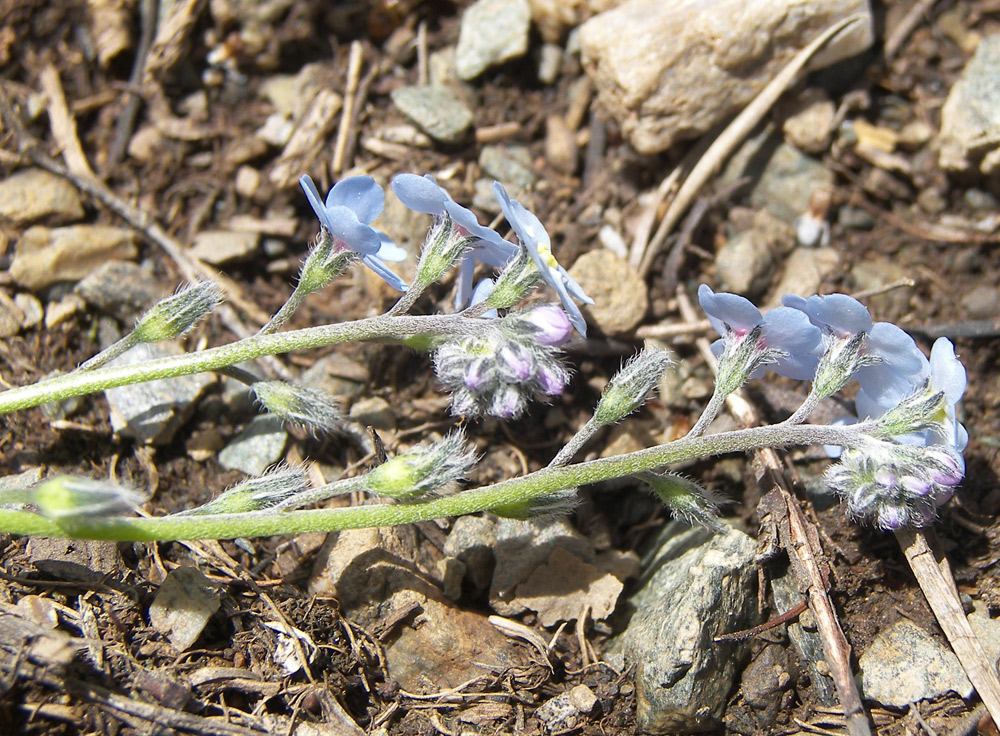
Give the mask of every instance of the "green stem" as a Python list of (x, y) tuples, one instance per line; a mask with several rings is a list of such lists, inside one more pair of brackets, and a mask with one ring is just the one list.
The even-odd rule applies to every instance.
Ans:
[(689, 438), (623, 455), (562, 467), (549, 467), (523, 477), (503, 481), (489, 486), (423, 502), (343, 508), (293, 511), (284, 513), (266, 512), (230, 515), (152, 518), (80, 519), (60, 524), (29, 512), (0, 509), (0, 530), (13, 534), (60, 537), (68, 536), (119, 541), (163, 541), (183, 539), (219, 539), (335, 531), (353, 528), (388, 526), (462, 515), (525, 502), (532, 498), (583, 485), (627, 476), (678, 462), (722, 454), (793, 445), (825, 444), (852, 447), (864, 441), (873, 422), (844, 427), (834, 427), (821, 425), (766, 426), (695, 438)]
[(96, 370), (128, 351), (137, 344), (136, 335), (134, 330), (118, 340), (107, 348), (78, 366), (77, 370), (82, 371)]
[(417, 335), (471, 336), (482, 333), (484, 326), (482, 320), (472, 320), (454, 315), (433, 315), (429, 316), (381, 316), (340, 324), (315, 327), (281, 333), (252, 336), (231, 344), (198, 352), (164, 358), (133, 365), (108, 367), (91, 371), (78, 371), (0, 393), (0, 415), (50, 402), (125, 385), (215, 370), (265, 356), (355, 341), (386, 339), (403, 339)]
[(686, 436), (688, 438), (700, 437), (705, 431), (713, 420), (717, 417), (724, 405), (728, 394), (719, 392), (717, 384), (716, 388), (710, 400), (699, 419)]
[(565, 465), (579, 452), (586, 443), (590, 441), (600, 428), (606, 425), (598, 424), (592, 416), (558, 453), (549, 463), (549, 467), (557, 467)]

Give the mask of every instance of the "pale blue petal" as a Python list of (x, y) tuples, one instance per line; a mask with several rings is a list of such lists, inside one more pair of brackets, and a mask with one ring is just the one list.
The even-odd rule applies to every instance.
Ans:
[(748, 332), (762, 322), (762, 316), (759, 310), (746, 298), (730, 293), (714, 293), (711, 288), (704, 284), (699, 287), (698, 294), (699, 302), (718, 333), (725, 335), (724, 325), (728, 325), (738, 332)]
[(418, 212), (434, 215), (441, 215), (445, 210), (445, 205), (450, 199), (445, 190), (437, 184), (430, 175), (419, 176), (414, 174), (404, 173), (392, 178), (391, 187), (399, 200), (409, 209)]
[(456, 289), (454, 305), (456, 309), (463, 309), (470, 303), (470, 299), (473, 295), (473, 283), (475, 267), (475, 262), (471, 254), (466, 254), (462, 259), (456, 280)]
[[(493, 290), (495, 283), (492, 279), (487, 278), (480, 281), (476, 286), (471, 295), (471, 304), (475, 305), (484, 301)], [(498, 310), (492, 309), (485, 312), (480, 316), (485, 319), (498, 319)]]
[(866, 344), (870, 350), (901, 375), (914, 376), (918, 374), (927, 362), (911, 336), (896, 325), (885, 322), (879, 322), (873, 326), (866, 340)]
[(300, 177), (299, 182), (314, 212), (322, 225), (332, 232), (332, 225), (325, 206), (313, 181), (309, 175), (304, 175)]
[(815, 361), (813, 354), (821, 344), (822, 334), (818, 328), (812, 324), (807, 316), (796, 309), (785, 307), (777, 307), (762, 317), (762, 338), (766, 346), (778, 349), (790, 354), (791, 358), (808, 357)]
[(564, 282), (569, 293), (584, 304), (593, 305), (595, 304), (594, 300), (587, 295), (585, 293), (579, 285), (561, 265), (557, 270)]
[(361, 258), (363, 263), (392, 287), (401, 292), (406, 292), (408, 288), (406, 283), (399, 276), (393, 272), (381, 261), (375, 255), (365, 255)]
[(385, 195), (383, 190), (371, 176), (356, 176), (342, 179), (329, 192), (326, 199), (326, 205), (328, 209), (333, 207), (340, 206), (351, 209), (356, 215), (359, 221), (365, 224), (372, 223), (384, 209)]
[(944, 392), (947, 402), (953, 405), (960, 401), (966, 389), (967, 379), (965, 368), (955, 355), (954, 346), (949, 339), (941, 337), (937, 339), (932, 347), (930, 359), (930, 371), (932, 387), (936, 390)]
[(409, 254), (402, 248), (398, 246), (391, 240), (387, 234), (379, 230), (375, 230), (380, 239), (380, 245), (376, 255), (381, 261), (395, 262), (405, 261)]
[(817, 327), (828, 327), (839, 336), (852, 336), (872, 329), (872, 321), (869, 312), (861, 303), (849, 296), (842, 294), (833, 294), (824, 296), (813, 296), (808, 299), (806, 312)]
[(375, 254), (381, 246), (381, 241), (377, 232), (372, 228), (360, 222), (354, 210), (344, 206), (328, 206), (326, 210), (327, 218), (327, 225), (333, 235), (350, 249), (362, 255), (368, 255)]

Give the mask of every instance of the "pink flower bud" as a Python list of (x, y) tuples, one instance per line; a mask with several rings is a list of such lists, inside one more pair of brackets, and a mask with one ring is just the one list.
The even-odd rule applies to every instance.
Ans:
[(572, 326), (565, 312), (560, 308), (554, 305), (545, 305), (531, 310), (524, 314), (524, 319), (536, 327), (537, 331), (534, 336), (539, 343), (550, 346), (559, 347), (565, 343), (572, 331)]

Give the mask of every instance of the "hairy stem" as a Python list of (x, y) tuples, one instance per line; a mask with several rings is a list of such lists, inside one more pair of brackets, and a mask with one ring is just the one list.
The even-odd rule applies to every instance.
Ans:
[(619, 456), (561, 467), (549, 467), (519, 478), (511, 479), (481, 488), (423, 502), (284, 512), (260, 512), (232, 515), (148, 518), (78, 519), (60, 524), (30, 512), (0, 509), (0, 530), (13, 534), (134, 541), (250, 537), (395, 525), (462, 515), (522, 503), (536, 497), (583, 485), (627, 476), (687, 460), (769, 447), (822, 444), (852, 447), (862, 441), (873, 424), (865, 423), (846, 427), (811, 425), (758, 427), (696, 438), (686, 438), (667, 444)]

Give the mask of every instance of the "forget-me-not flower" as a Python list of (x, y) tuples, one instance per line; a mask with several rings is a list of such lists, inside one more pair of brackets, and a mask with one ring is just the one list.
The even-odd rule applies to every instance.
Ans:
[[(749, 377), (759, 377), (766, 367), (781, 375), (800, 380), (812, 379), (818, 363), (815, 353), (821, 340), (821, 333), (802, 312), (786, 307), (778, 307), (762, 315), (759, 309), (744, 297), (728, 293), (716, 293), (704, 283), (698, 290), (699, 301), (714, 329), (723, 337), (712, 345), (713, 352), (720, 357), (728, 348), (735, 356), (741, 347), (748, 348), (745, 356)], [(751, 336), (757, 341), (751, 345), (744, 345)]]
[(823, 348), (829, 359), (841, 373), (840, 380), (844, 383), (852, 377), (857, 380), (867, 395), (875, 399), (885, 397), (891, 400), (911, 391), (915, 380), (926, 369), (927, 361), (911, 336), (895, 325), (885, 322), (873, 323), (869, 312), (860, 302), (844, 294), (812, 296), (807, 299), (791, 294), (783, 296), (782, 303), (786, 306), (803, 312), (824, 334)]
[(586, 323), (573, 298), (589, 305), (595, 304), (593, 300), (585, 294), (579, 285), (557, 261), (551, 251), (551, 242), (549, 236), (538, 218), (517, 201), (510, 199), (504, 187), (498, 182), (494, 182), (494, 192), (505, 218), (515, 232), (521, 244), (530, 254), (545, 281), (556, 290), (564, 309), (567, 313), (572, 324), (582, 336), (586, 336)]
[(420, 176), (407, 173), (395, 176), (391, 182), (391, 187), (401, 202), (409, 209), (438, 217), (449, 216), (460, 235), (471, 238), (473, 242), (469, 251), (462, 259), (456, 283), (455, 308), (465, 308), (473, 294), (473, 280), (476, 261), (495, 268), (502, 268), (517, 252), (516, 246), (504, 240), (492, 229), (482, 226), (472, 211), (454, 202), (446, 190), (429, 175)]
[(304, 175), (298, 180), (310, 204), (321, 224), (333, 236), (337, 250), (348, 249), (358, 253), (363, 263), (395, 289), (406, 292), (407, 284), (385, 265), (385, 261), (400, 261), (406, 257), (405, 251), (398, 247), (383, 233), (369, 226), (384, 210), (385, 197), (383, 189), (370, 176), (358, 176), (342, 179), (330, 190), (324, 202), (310, 176)]

